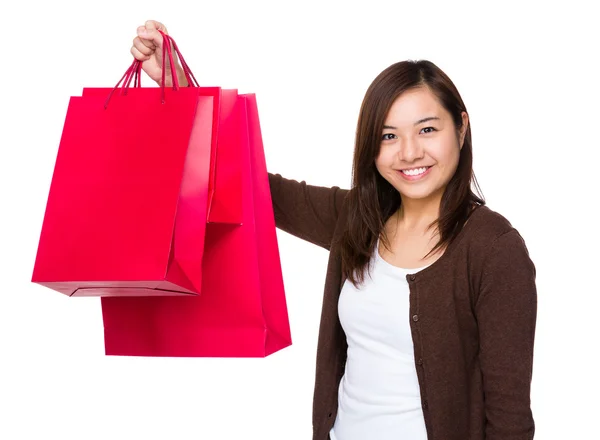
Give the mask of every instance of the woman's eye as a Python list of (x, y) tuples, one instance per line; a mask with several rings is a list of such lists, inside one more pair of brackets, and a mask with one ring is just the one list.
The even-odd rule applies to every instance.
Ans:
[(383, 134), (382, 139), (385, 140), (390, 140), (394, 138), (395, 136), (394, 134), (390, 133), (385, 133), (387, 134)]
[(431, 131), (426, 132), (426, 134), (428, 133), (432, 133), (434, 131), (438, 131), (433, 127), (426, 127), (421, 130), (426, 130), (431, 129)]

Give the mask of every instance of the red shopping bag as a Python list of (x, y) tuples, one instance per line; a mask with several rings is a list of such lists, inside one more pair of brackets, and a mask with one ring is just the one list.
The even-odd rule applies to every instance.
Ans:
[[(242, 204), (241, 163), (239, 159), (242, 139), (245, 134), (240, 132), (239, 126), (236, 120), (236, 108), (239, 100), (237, 90), (228, 90), (217, 87), (200, 87), (198, 92), (202, 96), (209, 96), (213, 98), (213, 118), (210, 165), (208, 189), (208, 223), (219, 223), (240, 224), (242, 220)], [(113, 90), (105, 88), (84, 88), (82, 97), (94, 96), (105, 97)], [(137, 93), (148, 93), (144, 91), (140, 92), (138, 87), (128, 90), (129, 95), (137, 96)]]
[[(175, 91), (162, 88), (127, 89), (134, 76), (138, 87), (141, 64), (134, 62), (123, 78), (126, 84), (121, 93), (111, 94), (107, 105), (105, 93), (92, 92), (71, 98), (55, 166), (36, 258), (32, 281), (71, 296), (117, 296), (182, 295), (199, 294), (201, 290), (202, 264), (209, 197), (211, 160), (215, 161), (212, 146), (216, 115), (214, 101), (221, 97), (219, 89), (179, 88), (174, 76)], [(237, 92), (233, 91), (224, 98), (228, 109), (227, 123), (236, 127), (233, 108), (238, 104)], [(170, 44), (165, 44), (171, 62)], [(239, 159), (231, 167), (240, 169)]]
[(291, 338), (271, 199), (255, 95), (242, 95), (245, 106), (241, 123), (247, 126), (248, 136), (241, 155), (243, 187), (247, 190), (243, 193), (243, 223), (239, 227), (223, 224), (208, 224), (203, 262), (202, 295), (191, 297), (103, 297), (102, 302), (106, 355), (206, 357), (263, 357), (291, 345)]

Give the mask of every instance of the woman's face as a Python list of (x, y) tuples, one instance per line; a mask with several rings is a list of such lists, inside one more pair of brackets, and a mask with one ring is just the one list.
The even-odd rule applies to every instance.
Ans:
[[(401, 194), (403, 201), (407, 199), (440, 199), (448, 183), (456, 171), (468, 121), (468, 113), (462, 112), (463, 128), (459, 133), (455, 127), (450, 114), (441, 105), (433, 94), (425, 86), (405, 92), (394, 101), (385, 120), (381, 141), (381, 149), (375, 163), (380, 174)], [(425, 121), (424, 118), (436, 118)]]

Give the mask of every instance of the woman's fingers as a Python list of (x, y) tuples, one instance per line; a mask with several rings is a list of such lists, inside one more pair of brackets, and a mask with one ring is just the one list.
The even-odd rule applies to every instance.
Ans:
[(162, 48), (163, 37), (159, 30), (166, 34), (168, 34), (167, 30), (165, 25), (157, 21), (153, 20), (146, 21), (144, 26), (140, 26), (138, 29), (138, 35), (142, 40), (143, 43), (149, 47)]
[(138, 30), (138, 36), (143, 43), (145, 45), (150, 48), (162, 48), (163, 37), (158, 30), (154, 29), (148, 29), (141, 26)]
[(168, 34), (167, 29), (167, 27), (159, 21), (153, 20), (147, 20), (144, 24), (145, 27), (146, 25), (146, 29), (155, 29), (163, 31), (166, 34)]
[[(139, 38), (142, 44), (151, 49), (155, 49), (157, 47), (156, 46), (152, 40), (140, 37), (140, 34), (145, 34), (146, 30), (145, 26), (141, 26), (137, 28), (137, 36), (136, 38)], [(135, 43), (135, 38), (134, 40)]]
[(143, 53), (134, 45), (131, 49), (130, 51), (134, 58), (140, 61), (145, 61), (151, 58), (150, 57), (150, 56)]
[(168, 34), (168, 32), (165, 25), (157, 21), (153, 20), (147, 20), (145, 24), (146, 29), (151, 30), (160, 30), (164, 32), (166, 34)]
[(155, 51), (155, 47), (154, 44), (148, 42), (147, 40), (145, 41), (141, 38), (139, 36), (134, 38), (133, 43), (133, 47), (137, 49), (141, 54), (148, 56), (152, 55)]

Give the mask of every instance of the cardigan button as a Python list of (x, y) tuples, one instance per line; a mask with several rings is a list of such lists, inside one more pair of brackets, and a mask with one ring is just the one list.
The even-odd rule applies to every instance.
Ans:
[(427, 409), (428, 407), (428, 403), (426, 399), (423, 403), (423, 408)]
[(416, 275), (412, 274), (413, 275), (409, 275), (411, 276), (409, 277), (411, 281), (414, 281), (416, 279)]
[(413, 315), (412, 320), (413, 318), (413, 321), (417, 322), (419, 318), (418, 315)]
[(420, 357), (417, 361), (417, 362), (418, 365), (422, 365), (423, 363), (422, 357), (421, 359)]

